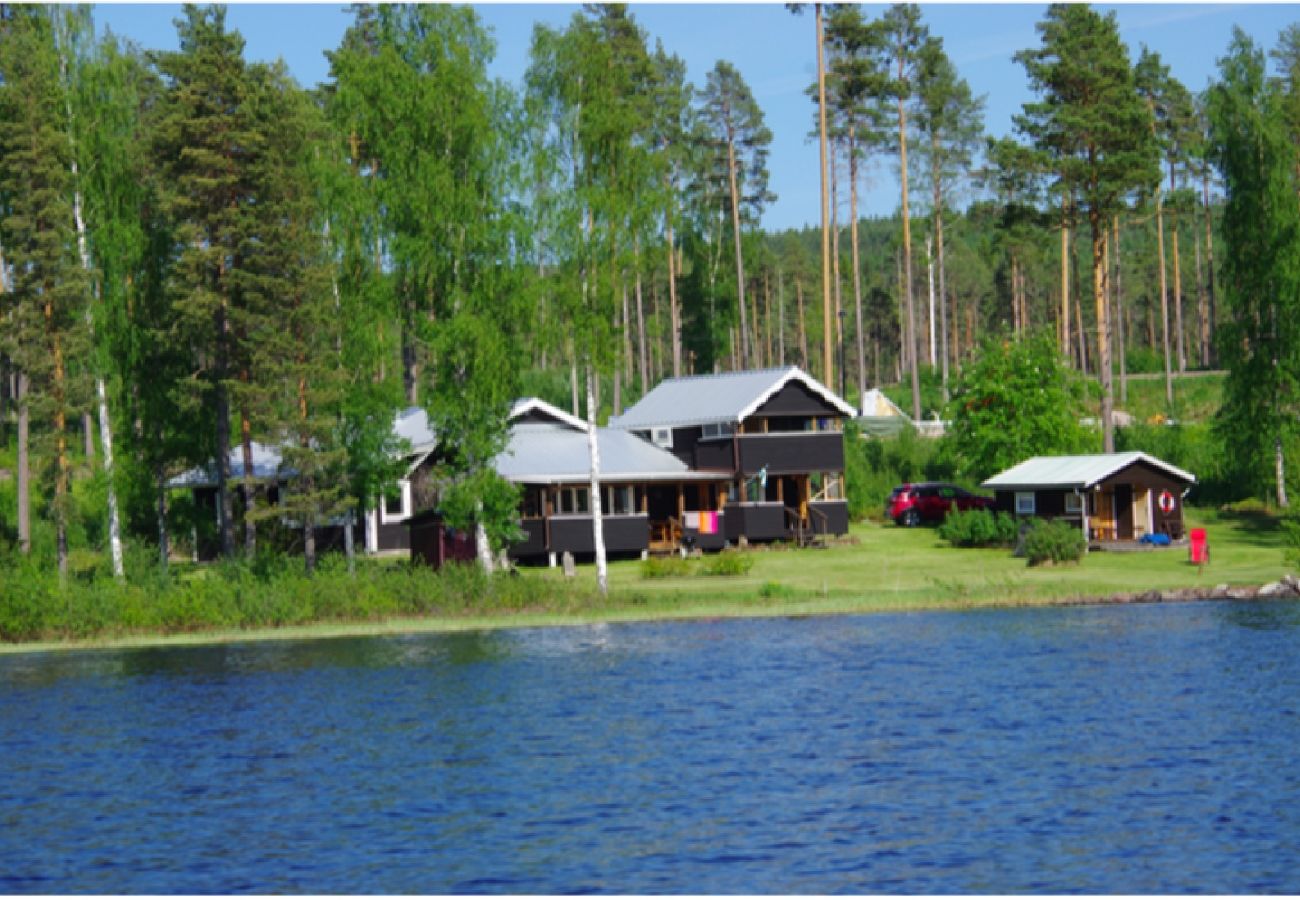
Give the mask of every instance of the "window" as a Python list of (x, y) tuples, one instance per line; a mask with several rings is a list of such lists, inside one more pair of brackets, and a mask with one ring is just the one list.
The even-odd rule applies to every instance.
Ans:
[(384, 524), (393, 523), (401, 521), (410, 516), (410, 485), (408, 481), (402, 480), (398, 482), (396, 492), (383, 498), (380, 520)]
[(819, 473), (812, 475), (811, 484), (814, 501), (838, 501), (844, 499), (843, 486), (843, 476), (838, 473), (827, 473), (823, 476)]
[(708, 423), (702, 426), (702, 439), (716, 439), (732, 436), (734, 426), (730, 423), (722, 423)]
[(1072, 515), (1080, 515), (1082, 512), (1082, 496), (1076, 493), (1069, 493), (1065, 495), (1064, 509), (1066, 513)]
[(634, 490), (631, 485), (615, 486), (606, 485), (604, 489), (603, 496), (605, 507), (603, 511), (612, 515), (628, 515), (636, 512)]
[(652, 442), (658, 446), (667, 449), (671, 449), (673, 445), (673, 436), (671, 428), (654, 428), (652, 431)]
[(544, 508), (541, 488), (531, 486), (525, 488), (522, 500), (521, 513), (523, 518), (537, 518), (543, 516)]
[(565, 487), (558, 489), (558, 512), (562, 514), (585, 514), (589, 512), (589, 498), (588, 487)]
[(1034, 492), (1016, 492), (1015, 497), (1015, 510), (1017, 515), (1030, 516), (1035, 515), (1036, 511), (1035, 495)]

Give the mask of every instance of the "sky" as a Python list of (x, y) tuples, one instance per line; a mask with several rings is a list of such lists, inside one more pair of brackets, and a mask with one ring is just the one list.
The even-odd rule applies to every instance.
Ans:
[[(764, 212), (762, 223), (768, 231), (819, 225), (820, 209), (817, 141), (809, 136), (814, 124), (814, 106), (804, 91), (816, 78), (814, 23), (810, 12), (795, 16), (782, 4), (633, 3), (628, 7), (653, 46), (656, 39), (686, 62), (688, 79), (698, 87), (720, 58), (732, 62), (748, 83), (774, 136), (769, 155), (770, 188), (778, 197)], [(975, 94), (986, 96), (986, 130), (995, 137), (1012, 134), (1012, 116), (1032, 97), (1023, 68), (1011, 58), (1017, 51), (1038, 45), (1036, 26), (1047, 10), (1044, 4), (922, 3), (923, 21), (938, 38)], [(1214, 77), (1235, 25), (1240, 27), (1262, 47), (1271, 50), (1284, 27), (1300, 20), (1300, 4), (1221, 4), (1097, 4), (1101, 12), (1114, 12), (1132, 59), (1144, 44), (1161, 55), (1172, 74), (1193, 91), (1203, 90)], [(270, 61), (281, 57), (301, 84), (309, 88), (329, 78), (325, 51), (336, 48), (351, 19), (344, 5), (235, 3), (228, 7), (227, 25), (244, 35), (247, 59)], [(479, 3), (473, 6), (498, 43), (490, 74), (520, 87), (527, 66), (529, 44), (534, 22), (562, 28), (581, 7), (570, 4)], [(176, 49), (176, 4), (101, 4), (95, 6), (95, 23), (148, 49)], [(886, 156), (866, 167), (860, 214), (890, 216), (899, 206), (897, 164)], [(885, 6), (866, 3), (864, 14), (878, 16)]]

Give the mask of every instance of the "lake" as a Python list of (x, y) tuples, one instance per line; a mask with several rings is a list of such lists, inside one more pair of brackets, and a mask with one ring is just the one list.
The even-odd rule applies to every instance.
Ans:
[(981, 611), (645, 624), (0, 657), (0, 893), (569, 893), (1300, 892), (1300, 604), (1275, 602)]

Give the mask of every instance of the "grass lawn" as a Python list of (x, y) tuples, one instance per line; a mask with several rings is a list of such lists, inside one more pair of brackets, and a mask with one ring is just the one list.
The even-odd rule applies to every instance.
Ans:
[[(1276, 580), (1290, 570), (1284, 563), (1282, 533), (1275, 520), (1267, 517), (1224, 517), (1213, 511), (1187, 510), (1189, 527), (1206, 526), (1212, 562), (1201, 571), (1189, 564), (1186, 547), (1127, 553), (1095, 551), (1076, 565), (1031, 568), (1005, 550), (953, 549), (930, 528), (908, 529), (872, 523), (854, 524), (849, 539), (825, 549), (750, 549), (756, 563), (747, 575), (644, 578), (640, 561), (621, 561), (610, 564), (611, 610), (599, 618), (845, 612), (1045, 604), (1126, 593), (1223, 584), (1257, 585)], [(578, 579), (594, 584), (593, 566), (579, 566)], [(562, 577), (557, 570), (548, 570), (544, 577)]]
[[(197, 632), (0, 646), (0, 653), (64, 648), (203, 643), (582, 624), (596, 622), (752, 616), (777, 616), (1039, 605), (1087, 601), (1116, 594), (1220, 585), (1258, 585), (1274, 581), (1293, 569), (1285, 563), (1282, 530), (1275, 518), (1265, 515), (1221, 515), (1215, 511), (1187, 509), (1188, 526), (1207, 528), (1212, 561), (1200, 571), (1188, 563), (1186, 547), (1136, 552), (1094, 552), (1075, 565), (1030, 568), (1007, 550), (952, 549), (930, 528), (905, 529), (889, 524), (855, 524), (848, 538), (825, 549), (755, 548), (746, 551), (755, 562), (750, 572), (737, 576), (686, 575), (660, 578), (645, 578), (640, 560), (617, 561), (609, 565), (611, 594), (604, 603), (581, 603), (564, 608), (476, 613), (470, 608), (456, 614), (350, 622), (340, 621), (281, 628)], [(594, 588), (594, 566), (579, 565), (575, 586)], [(561, 569), (528, 569), (524, 577), (564, 580)]]

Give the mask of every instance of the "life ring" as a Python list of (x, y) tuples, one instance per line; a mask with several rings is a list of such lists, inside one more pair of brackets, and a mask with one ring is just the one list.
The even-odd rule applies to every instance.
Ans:
[(1163, 490), (1158, 497), (1158, 504), (1161, 511), (1166, 515), (1170, 514), (1175, 510), (1176, 502), (1174, 495), (1169, 490)]

